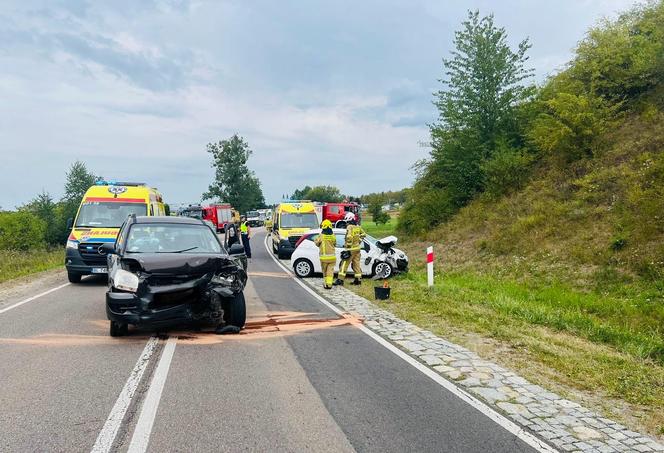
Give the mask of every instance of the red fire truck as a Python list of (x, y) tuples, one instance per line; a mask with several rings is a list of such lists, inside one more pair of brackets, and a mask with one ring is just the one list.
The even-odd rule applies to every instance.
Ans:
[(222, 233), (225, 232), (226, 225), (233, 222), (233, 210), (230, 204), (212, 204), (204, 206), (196, 205), (190, 205), (180, 210), (179, 215), (197, 218), (209, 221), (216, 227), (217, 231)]
[(331, 221), (333, 225), (337, 225), (337, 222), (343, 221), (345, 215), (349, 212), (353, 213), (358, 224), (361, 222), (360, 213), (360, 205), (354, 202), (343, 202), (339, 203), (325, 203), (322, 207), (322, 220), (326, 219)]

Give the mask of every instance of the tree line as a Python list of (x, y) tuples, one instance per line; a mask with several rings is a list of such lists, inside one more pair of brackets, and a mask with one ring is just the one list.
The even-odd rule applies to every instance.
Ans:
[(56, 201), (48, 192), (44, 190), (27, 203), (21, 206), (15, 211), (6, 211), (0, 212), (0, 249), (20, 250), (41, 249), (47, 247), (63, 245), (69, 236), (68, 220), (74, 218), (86, 190), (98, 180), (102, 178), (89, 171), (83, 162), (77, 161), (70, 166), (65, 176), (64, 193), (61, 199)]
[(506, 30), (496, 25), (493, 15), (481, 16), (478, 11), (470, 11), (455, 35), (452, 56), (443, 60), (444, 74), (441, 90), (433, 94), (439, 118), (430, 126), (430, 157), (415, 164), (416, 179), (399, 220), (399, 228), (406, 233), (417, 234), (448, 220), (460, 209), (476, 197), (499, 197), (521, 188), (543, 162), (563, 169), (572, 168), (575, 161), (591, 158), (606, 149), (601, 135), (614, 127), (631, 112), (662, 109), (661, 82), (664, 78), (664, 2), (660, 0), (636, 7), (613, 21), (606, 20), (592, 29), (578, 45), (574, 57), (565, 69), (547, 79), (540, 87), (532, 83), (532, 69), (527, 67), (530, 42), (526, 39), (511, 48)]

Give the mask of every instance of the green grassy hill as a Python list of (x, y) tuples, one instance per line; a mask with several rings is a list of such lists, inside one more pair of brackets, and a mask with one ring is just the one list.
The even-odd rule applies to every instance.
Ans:
[[(380, 304), (395, 313), (519, 372), (530, 379), (639, 429), (664, 439), (664, 215), (664, 0), (649, 2), (590, 30), (566, 69), (546, 81), (533, 100), (520, 105), (510, 146), (500, 141), (479, 157), (473, 155), (472, 124), (454, 129), (446, 123), (439, 127), (444, 140), (432, 140), (435, 150), (420, 172), (399, 221), (402, 247), (411, 257), (411, 272), (392, 280), (392, 301)], [(435, 287), (426, 287), (425, 248), (432, 244), (437, 255)], [(371, 283), (357, 290), (371, 298)]]
[[(408, 252), (412, 262), (411, 272), (392, 281), (393, 299), (385, 306), (407, 319), (476, 350), (480, 354), (521, 372), (532, 380), (578, 400), (634, 427), (657, 436), (664, 436), (664, 304), (664, 114), (647, 111), (625, 120), (621, 127), (606, 134), (607, 150), (599, 155), (564, 165), (549, 159), (541, 163), (525, 187), (499, 199), (483, 195), (469, 204), (448, 222), (421, 236), (399, 243)], [(426, 288), (425, 249), (433, 244), (436, 254), (436, 284), (431, 290)], [(366, 284), (358, 291), (371, 298), (371, 284)]]
[[(661, 316), (664, 312), (663, 294), (664, 286), (664, 113), (650, 111), (629, 119), (617, 130), (607, 133), (603, 140), (611, 144), (606, 151), (597, 156), (562, 166), (551, 160), (544, 161), (535, 171), (535, 176), (524, 188), (502, 198), (480, 197), (461, 210), (452, 220), (425, 236), (426, 240), (440, 243), (456, 269), (489, 270), (521, 279), (552, 283), (561, 282), (579, 289), (614, 292), (623, 290), (633, 296), (635, 291), (651, 302), (653, 312)], [(660, 326), (664, 326), (664, 318), (659, 318)]]

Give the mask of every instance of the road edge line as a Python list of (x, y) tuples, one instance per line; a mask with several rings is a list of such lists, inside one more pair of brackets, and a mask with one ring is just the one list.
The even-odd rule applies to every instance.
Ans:
[[(500, 426), (539, 452), (544, 453), (558, 453), (556, 449), (518, 425), (483, 402), (446, 379), (427, 366), (419, 362), (408, 354), (365, 326), (355, 326), (384, 347), (465, 402), (486, 416)], [(294, 275), (285, 265), (275, 258), (269, 249), (267, 243), (268, 235), (263, 243), (269, 255), (277, 265), (283, 269), (295, 282), (313, 296), (320, 302), (331, 309), (336, 313), (343, 316), (344, 312), (320, 295), (307, 284), (294, 277)]]
[(167, 378), (177, 342), (177, 337), (170, 337), (167, 341), (156, 369), (154, 373), (136, 425), (134, 431), (131, 442), (128, 449), (128, 453), (142, 453), (146, 451), (148, 446), (150, 437), (162, 394)]
[(110, 413), (91, 450), (91, 453), (108, 453), (112, 447), (123, 420), (138, 386), (151, 358), (160, 340), (156, 336), (152, 336), (147, 342), (118, 397)]
[(68, 282), (58, 286), (36, 295), (23, 300), (14, 304), (8, 306), (4, 308), (0, 309), (0, 314), (7, 312), (12, 309), (20, 306), (27, 303), (65, 287), (70, 285), (71, 283)]

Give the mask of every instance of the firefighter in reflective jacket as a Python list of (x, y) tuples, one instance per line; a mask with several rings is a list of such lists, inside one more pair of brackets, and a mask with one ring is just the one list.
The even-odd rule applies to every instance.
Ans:
[(319, 254), (324, 280), (324, 289), (332, 289), (334, 274), (334, 269), (336, 262), (335, 247), (336, 243), (336, 239), (332, 229), (332, 224), (330, 220), (324, 220), (321, 225), (322, 231), (320, 235), (315, 239), (315, 243), (319, 248)]
[(345, 237), (344, 252), (342, 252), (342, 260), (338, 275), (338, 279), (333, 283), (336, 285), (343, 285), (348, 267), (352, 262), (352, 268), (354, 275), (353, 285), (361, 285), (362, 272), (360, 263), (361, 249), (361, 244), (366, 235), (364, 231), (360, 226), (356, 225), (355, 214), (348, 212), (343, 219), (347, 222), (346, 236)]

